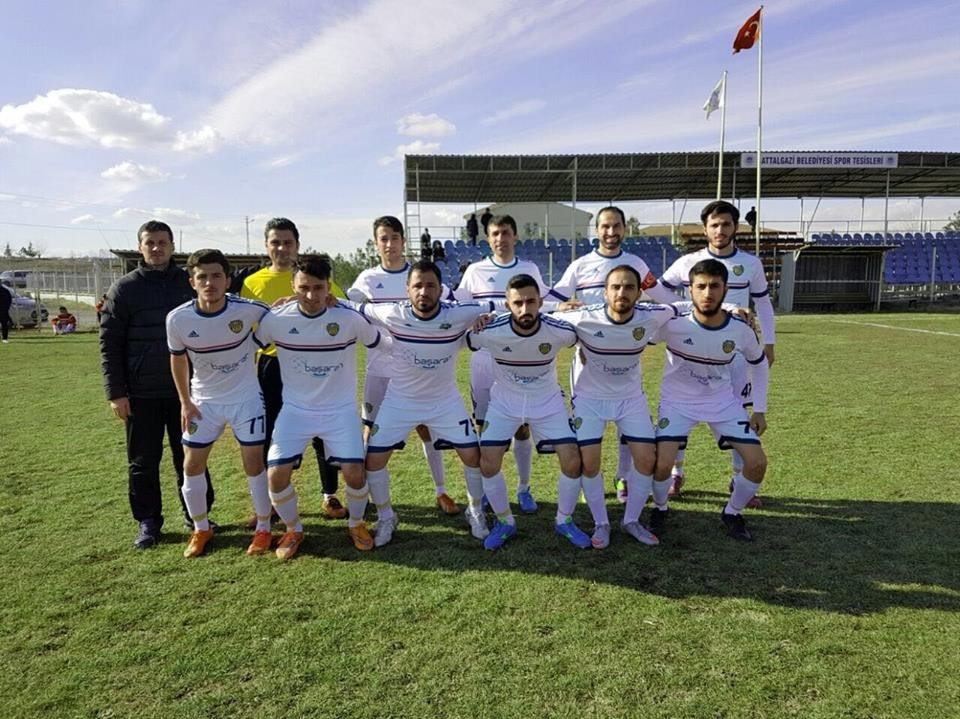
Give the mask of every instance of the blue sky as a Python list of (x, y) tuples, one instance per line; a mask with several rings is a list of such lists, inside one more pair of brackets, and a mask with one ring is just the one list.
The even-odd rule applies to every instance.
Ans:
[[(732, 39), (756, 3), (663, 0), (534, 2), (418, 0), (322, 3), (292, 0), (285, 2), (5, 2), (0, 61), (5, 70), (0, 91), (0, 245), (38, 244), (51, 256), (135, 246), (136, 227), (157, 215), (183, 234), (182, 250), (215, 245), (231, 252), (244, 250), (244, 216), (251, 216), (251, 242), (258, 248), (266, 218), (286, 214), (299, 224), (304, 244), (335, 253), (363, 244), (373, 216), (402, 213), (403, 151), (431, 153), (641, 152), (717, 149), (719, 114), (706, 121), (701, 107), (725, 68), (729, 71), (726, 148), (749, 150), (755, 145), (756, 48), (731, 56)], [(764, 11), (764, 149), (960, 150), (960, 29), (960, 2), (770, 0)], [(423, 225), (455, 225), (466, 206), (432, 206), (423, 208)], [(859, 218), (859, 200), (822, 204), (816, 220)], [(649, 222), (669, 222), (670, 203), (647, 203), (626, 208)], [(797, 224), (797, 202), (771, 202), (767, 217)], [(960, 207), (960, 200), (927, 200), (925, 217), (945, 217)], [(919, 216), (919, 201), (891, 201), (891, 217), (909, 220)], [(882, 201), (868, 203), (867, 217), (882, 216)]]

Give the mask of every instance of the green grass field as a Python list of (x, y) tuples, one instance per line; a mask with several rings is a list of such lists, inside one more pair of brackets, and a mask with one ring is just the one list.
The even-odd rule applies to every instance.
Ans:
[[(960, 314), (782, 316), (765, 445), (771, 460), (761, 509), (748, 515), (756, 542), (743, 545), (725, 537), (717, 516), (725, 499), (729, 465), (702, 427), (691, 439), (686, 497), (672, 505), (670, 531), (659, 548), (646, 548), (614, 530), (613, 545), (603, 552), (575, 550), (552, 532), (556, 493), (554, 458), (535, 459), (533, 486), (542, 508), (536, 516), (518, 516), (520, 535), (497, 554), (485, 552), (460, 517), (444, 517), (433, 506), (431, 484), (416, 441), (392, 461), (393, 498), (402, 522), (392, 545), (361, 556), (348, 541), (344, 523), (321, 518), (319, 485), (311, 459), (297, 476), (308, 539), (294, 562), (244, 556), (249, 533), (237, 526), (250, 513), (246, 487), (233, 441), (218, 444), (211, 463), (218, 495), (212, 516), (223, 528), (206, 557), (186, 561), (172, 469), (164, 466), (165, 540), (150, 552), (132, 549), (136, 526), (128, 512), (123, 432), (103, 400), (95, 334), (59, 338), (22, 331), (0, 349), (2, 408), (0, 415), (0, 570), (4, 599), (0, 607), (0, 716), (21, 717), (953, 717), (960, 715), (960, 453), (957, 355), (960, 351)], [(655, 401), (663, 349), (653, 347), (644, 355), (647, 392)], [(611, 520), (617, 525), (622, 511), (612, 496), (614, 442), (605, 443)], [(466, 493), (452, 454), (447, 460), (448, 486), (460, 501)], [(589, 529), (588, 511), (581, 505), (576, 519)], [(507, 457), (508, 486), (516, 484), (511, 458)]]

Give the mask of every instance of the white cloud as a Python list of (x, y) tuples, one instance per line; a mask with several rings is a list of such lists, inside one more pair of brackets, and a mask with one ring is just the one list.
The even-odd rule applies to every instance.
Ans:
[(218, 149), (223, 140), (221, 133), (215, 128), (209, 125), (205, 125), (201, 129), (193, 131), (178, 131), (172, 145), (173, 149), (177, 151), (190, 152), (212, 153)]
[(138, 186), (146, 183), (163, 181), (172, 177), (171, 173), (165, 171), (157, 167), (144, 165), (130, 161), (124, 161), (101, 172), (101, 177), (112, 182), (124, 185)]
[(519, 102), (511, 106), (482, 119), (480, 124), (489, 125), (497, 124), (506, 120), (531, 114), (540, 110), (546, 105), (545, 101), (538, 99), (532, 99)]
[(70, 221), (72, 225), (90, 224), (98, 222), (94, 215), (90, 214), (85, 214), (74, 218)]
[(261, 164), (261, 167), (265, 169), (277, 169), (289, 166), (300, 161), (301, 157), (301, 153), (294, 153), (292, 154), (284, 155), (273, 158)]
[(119, 220), (130, 219), (138, 220), (145, 219), (155, 219), (182, 224), (195, 224), (201, 222), (201, 217), (197, 214), (184, 211), (179, 209), (158, 207), (151, 210), (138, 208), (127, 207), (116, 210), (112, 215), (112, 217)]
[(11, 141), (9, 137), (4, 136), (0, 136), (0, 145), (11, 144), (12, 141)]
[(440, 147), (440, 143), (434, 142), (425, 142), (421, 140), (417, 140), (411, 143), (398, 145), (392, 155), (382, 157), (379, 161), (380, 166), (385, 166), (397, 161), (402, 161), (405, 154), (427, 154), (431, 153)]
[(436, 137), (454, 134), (457, 130), (454, 124), (434, 113), (427, 115), (412, 113), (397, 121), (397, 134), (419, 137), (427, 136)]
[(10, 132), (67, 145), (99, 145), (110, 148), (130, 148), (161, 142), (168, 132), (169, 118), (159, 114), (151, 104), (138, 102), (107, 92), (82, 89), (56, 89), (20, 105), (6, 105), (0, 108), (0, 126)]

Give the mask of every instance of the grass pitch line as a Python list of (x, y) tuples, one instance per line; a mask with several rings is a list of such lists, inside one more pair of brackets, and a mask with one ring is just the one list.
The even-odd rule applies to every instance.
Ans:
[(896, 326), (878, 323), (849, 320), (843, 320), (833, 319), (829, 322), (837, 323), (869, 326), (887, 329), (898, 330), (922, 333), (955, 337), (960, 337), (960, 333), (949, 332)]

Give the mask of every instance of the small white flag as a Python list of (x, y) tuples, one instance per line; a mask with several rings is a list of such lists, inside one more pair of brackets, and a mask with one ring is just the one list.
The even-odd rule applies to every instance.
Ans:
[(711, 113), (719, 109), (723, 106), (724, 77), (722, 76), (720, 80), (703, 106), (703, 110), (706, 112), (706, 118), (709, 119)]

